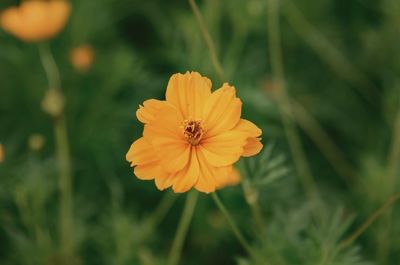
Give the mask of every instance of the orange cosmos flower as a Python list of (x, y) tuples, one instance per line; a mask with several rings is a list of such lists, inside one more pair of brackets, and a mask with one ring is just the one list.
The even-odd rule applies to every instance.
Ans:
[(18, 7), (11, 7), (2, 12), (0, 19), (1, 27), (6, 31), (22, 40), (28, 42), (36, 42), (49, 39), (51, 38), (61, 31), (67, 22), (70, 12), (71, 7), (68, 1), (60, 0), (54, 0), (50, 1), (38, 0), (34, 0), (30, 1), (25, 1)]
[(199, 191), (208, 193), (223, 185), (223, 181), (227, 179), (232, 172), (232, 166), (242, 156), (251, 156), (256, 154), (263, 148), (260, 140), (261, 130), (251, 122), (240, 118), (242, 105), (240, 99), (236, 97), (235, 88), (226, 83), (218, 90), (211, 92), (211, 81), (196, 72), (188, 72), (184, 74), (175, 74), (170, 78), (167, 89), (165, 101), (151, 99), (144, 102), (136, 112), (137, 117), (144, 125), (143, 137), (133, 142), (125, 158), (130, 162), (136, 176), (143, 180), (154, 180), (158, 189), (163, 190), (172, 186), (173, 192), (185, 192), (193, 187)]
[(95, 57), (95, 54), (93, 49), (91, 45), (84, 45), (77, 47), (72, 50), (70, 56), (70, 61), (77, 71), (84, 72), (88, 71), (90, 68), (92, 64)]

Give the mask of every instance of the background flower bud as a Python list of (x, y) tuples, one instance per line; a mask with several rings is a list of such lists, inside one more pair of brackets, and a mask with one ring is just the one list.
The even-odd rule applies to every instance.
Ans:
[(42, 149), (45, 143), (45, 138), (40, 134), (33, 134), (29, 137), (28, 142), (29, 149), (30, 149), (33, 151), (38, 151)]
[(64, 106), (64, 100), (63, 96), (61, 92), (55, 89), (51, 89), (46, 92), (41, 104), (43, 111), (47, 113), (53, 117), (57, 117), (60, 116), (63, 110)]

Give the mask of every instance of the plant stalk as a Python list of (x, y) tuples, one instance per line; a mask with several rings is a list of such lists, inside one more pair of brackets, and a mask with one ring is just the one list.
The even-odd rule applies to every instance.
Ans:
[(189, 226), (193, 216), (198, 197), (198, 192), (192, 190), (187, 196), (184, 208), (178, 227), (169, 255), (167, 265), (175, 265), (179, 264), (180, 259), (183, 247), (184, 241), (186, 237)]
[[(58, 164), (59, 174), (60, 207), (59, 212), (60, 245), (62, 253), (66, 257), (72, 257), (74, 248), (72, 234), (73, 222), (73, 202), (72, 179), (70, 155), (69, 145), (66, 122), (63, 109), (62, 108), (59, 116), (53, 119), (53, 123), (56, 149)], [(61, 83), (59, 71), (53, 55), (48, 45), (44, 43), (39, 45), (39, 52), (42, 64), (46, 74), (49, 90), (56, 90), (61, 94)]]
[(345, 247), (349, 245), (361, 235), (369, 226), (373, 224), (375, 220), (381, 216), (385, 211), (387, 209), (391, 206), (399, 199), (400, 199), (400, 192), (398, 192), (391, 196), (384, 204), (384, 205), (377, 210), (360, 226), (356, 229), (354, 233), (353, 233), (348, 237), (345, 240), (344, 239), (340, 245), (343, 247)]
[(149, 217), (147, 222), (146, 223), (146, 229), (144, 233), (144, 237), (146, 237), (154, 231), (156, 227), (160, 224), (171, 208), (175, 201), (177, 197), (175, 194), (169, 192), (164, 195), (164, 196), (159, 203), (157, 207), (150, 217)]
[(310, 168), (307, 162), (306, 155), (303, 149), (300, 139), (293, 122), (290, 117), (293, 117), (293, 113), (288, 93), (286, 89), (285, 82), (283, 62), (282, 56), (281, 41), (279, 21), (279, 2), (276, 0), (268, 0), (268, 7), (269, 12), (268, 17), (268, 31), (269, 47), (270, 51), (272, 72), (273, 78), (276, 83), (279, 90), (278, 97), (278, 105), (280, 110), (281, 116), (289, 144), (298, 173), (300, 180), (307, 195), (312, 199), (320, 199), (315, 181)]
[(254, 253), (250, 245), (245, 238), (239, 229), (229, 212), (220, 199), (216, 192), (213, 192), (211, 195), (215, 203), (227, 220), (234, 234), (240, 243), (246, 251), (250, 254), (254, 254)]
[(213, 41), (204, 21), (202, 16), (196, 3), (195, 0), (189, 0), (189, 3), (194, 14), (199, 27), (203, 38), (207, 46), (210, 53), (210, 57), (213, 65), (220, 81), (223, 82), (224, 80), (224, 76), (221, 64), (219, 60), (218, 59), (217, 53), (214, 42)]

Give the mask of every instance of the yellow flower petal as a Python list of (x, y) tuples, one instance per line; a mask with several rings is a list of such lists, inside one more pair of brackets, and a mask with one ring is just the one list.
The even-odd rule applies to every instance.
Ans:
[(52, 21), (51, 27), (49, 29), (48, 33), (48, 37), (50, 37), (58, 33), (65, 25), (68, 19), (71, 9), (69, 2), (56, 0), (54, 1), (50, 1), (49, 4), (49, 11), (48, 15), (49, 17), (49, 21)]
[(236, 96), (236, 92), (235, 88), (226, 83), (219, 89), (212, 93), (212, 94), (208, 99), (205, 105), (204, 110), (204, 122), (206, 130), (205, 137), (213, 136), (222, 132), (230, 130), (239, 122), (241, 113), (242, 104), (240, 100)]
[(139, 179), (144, 180), (151, 180), (157, 177), (161, 177), (162, 176), (167, 175), (161, 168), (159, 165), (159, 161), (154, 161), (141, 165), (137, 165), (134, 169), (134, 173)]
[(247, 157), (253, 156), (259, 153), (263, 147), (262, 143), (261, 143), (259, 138), (251, 137), (249, 138), (248, 138), (245, 146), (244, 147), (242, 156)]
[(207, 193), (214, 192), (219, 185), (220, 187), (221, 179), (227, 179), (232, 169), (232, 166), (220, 167), (215, 167), (209, 164), (207, 160), (202, 152), (198, 151), (197, 154), (200, 167), (200, 173), (199, 178), (195, 186), (198, 191)]
[(191, 147), (187, 144), (182, 144), (174, 142), (170, 142), (160, 143), (158, 140), (162, 139), (160, 137), (154, 142), (155, 150), (162, 166), (165, 171), (171, 173), (177, 172), (181, 170), (189, 163), (190, 155), (190, 149)]
[(204, 156), (202, 152), (198, 151), (197, 150), (197, 154), (200, 168), (200, 172), (198, 180), (196, 184), (195, 183), (195, 188), (199, 191), (207, 193), (214, 192), (217, 186), (217, 182), (215, 178), (217, 177), (217, 174), (215, 168), (208, 163)]
[(177, 109), (171, 105), (167, 103), (160, 105), (157, 111), (152, 112), (152, 117), (155, 119), (146, 120), (147, 123), (144, 130), (150, 130), (149, 135), (153, 135), (155, 137), (159, 136), (160, 137), (168, 137), (185, 141), (185, 136), (184, 138), (182, 126), (183, 119), (180, 115)]
[(1, 26), (5, 31), (10, 32), (15, 32), (20, 31), (22, 27), (23, 27), (22, 22), (19, 16), (18, 9), (14, 7), (11, 7), (2, 12), (0, 18)]
[(34, 42), (46, 40), (54, 36), (59, 32), (60, 32), (67, 22), (71, 9), (70, 3), (68, 1), (60, 0), (47, 1), (39, 0), (35, 0), (31, 1), (23, 1), (19, 7), (13, 7), (5, 10), (1, 15), (0, 21), (3, 29), (13, 35), (27, 42)]
[(126, 160), (131, 163), (131, 167), (139, 164), (146, 164), (157, 160), (154, 150), (151, 144), (143, 137), (135, 141), (131, 146), (129, 150), (126, 155)]
[(145, 124), (155, 120), (155, 116), (162, 107), (165, 106), (165, 101), (155, 100), (156, 99), (151, 99), (143, 102), (143, 106), (139, 106), (139, 109), (136, 111), (136, 115), (139, 121)]
[(191, 153), (190, 160), (186, 167), (182, 170), (177, 173), (175, 177), (176, 177), (176, 179), (172, 187), (173, 191), (177, 193), (182, 193), (187, 191), (191, 189), (197, 182), (199, 177), (200, 171), (200, 170), (195, 148), (192, 148)]
[(203, 153), (204, 156), (206, 156), (207, 162), (214, 166), (218, 167), (230, 165), (238, 161), (240, 157), (242, 150), (238, 153), (234, 154), (218, 154), (211, 152), (205, 148), (202, 148), (198, 150)]
[(170, 174), (166, 175), (158, 176), (155, 178), (155, 183), (157, 188), (162, 191), (163, 190), (172, 186), (176, 178), (174, 174)]
[(239, 184), (241, 180), (241, 176), (239, 171), (235, 168), (234, 167), (230, 167), (230, 171), (225, 174), (221, 175), (220, 179), (219, 177), (218, 180), (218, 189), (225, 188), (223, 187), (229, 186), (233, 186)]
[(252, 156), (258, 154), (261, 150), (263, 146), (259, 138), (256, 138), (262, 134), (262, 132), (260, 128), (259, 128), (253, 123), (247, 120), (243, 119), (241, 119), (235, 127), (234, 130), (236, 130), (248, 133), (249, 137), (247, 140), (242, 156), (247, 157)]
[(230, 165), (238, 161), (243, 151), (243, 147), (246, 143), (247, 134), (239, 131), (228, 131), (212, 137), (210, 137), (202, 141), (200, 150), (210, 164), (217, 167), (226, 166)]
[(150, 143), (146, 139), (142, 137), (133, 143), (126, 156), (127, 161), (131, 162), (131, 166), (136, 166), (134, 169), (134, 173), (139, 179), (144, 180), (150, 180), (156, 178), (165, 178), (168, 174), (161, 168), (160, 163), (154, 149)]
[(151, 113), (152, 117), (145, 126), (143, 135), (153, 146), (164, 170), (170, 173), (177, 172), (185, 167), (189, 160), (189, 155), (190, 147), (183, 134), (183, 131), (179, 115), (174, 107), (166, 103), (160, 105), (158, 101), (157, 106), (161, 106), (158, 110)]
[(42, 1), (24, 1), (20, 6), (17, 12), (17, 16), (19, 17), (20, 21), (21, 28), (17, 31), (11, 33), (22, 39), (26, 41), (37, 41), (43, 38), (43, 39), (47, 37), (47, 32), (51, 26), (49, 25), (44, 26), (46, 22), (51, 23), (48, 19), (49, 14), (48, 9), (48, 5)]
[(262, 133), (261, 129), (259, 128), (253, 123), (245, 119), (240, 119), (240, 120), (237, 124), (234, 129), (235, 130), (246, 132), (252, 137), (257, 137), (261, 135)]
[(172, 104), (179, 110), (181, 114), (184, 119), (190, 119), (201, 120), (205, 103), (207, 99), (211, 93), (211, 82), (207, 77), (202, 77), (199, 73), (195, 72), (187, 72), (184, 74), (175, 74), (170, 78), (167, 89), (166, 94), (166, 101)]

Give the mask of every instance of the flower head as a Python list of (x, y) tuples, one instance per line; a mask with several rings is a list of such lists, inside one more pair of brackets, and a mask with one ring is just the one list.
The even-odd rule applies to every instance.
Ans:
[(89, 70), (92, 65), (93, 61), (95, 57), (95, 53), (92, 46), (90, 45), (83, 45), (78, 47), (77, 47), (72, 50), (70, 56), (70, 60), (75, 69), (80, 72), (85, 72)]
[(136, 112), (137, 117), (144, 125), (143, 136), (134, 142), (126, 155), (126, 159), (130, 162), (136, 176), (143, 180), (154, 180), (158, 189), (163, 190), (170, 187), (176, 192), (185, 192), (194, 187), (199, 191), (207, 193), (212, 192), (217, 188), (225, 185), (224, 181), (232, 174), (232, 165), (239, 160), (241, 156), (251, 156), (256, 154), (263, 148), (260, 140), (261, 130), (251, 122), (240, 118), (241, 114), (242, 102), (236, 96), (235, 88), (226, 83), (218, 90), (211, 92), (211, 81), (196, 72), (188, 72), (184, 74), (175, 74), (170, 78), (167, 88), (165, 101), (151, 99), (144, 102)]
[(2, 12), (0, 16), (0, 23), (2, 28), (9, 33), (26, 42), (36, 42), (50, 39), (60, 32), (64, 27), (69, 17), (71, 6), (66, 0), (52, 0), (48, 1), (40, 0), (34, 0), (30, 1), (23, 1), (19, 7), (11, 7)]

